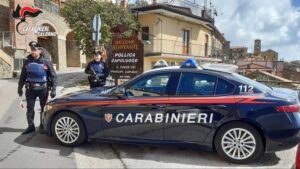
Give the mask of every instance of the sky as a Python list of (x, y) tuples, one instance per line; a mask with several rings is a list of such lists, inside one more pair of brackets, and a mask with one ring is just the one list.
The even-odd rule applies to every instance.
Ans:
[(215, 24), (220, 31), (225, 34), (225, 38), (231, 42), (231, 46), (243, 46), (248, 47), (248, 52), (253, 52), (254, 44), (254, 39), (261, 39), (262, 50), (273, 49), (279, 53), (279, 58), (283, 58), (285, 61), (300, 60), (300, 0), (225, 0), (211, 0), (220, 15), (215, 18)]

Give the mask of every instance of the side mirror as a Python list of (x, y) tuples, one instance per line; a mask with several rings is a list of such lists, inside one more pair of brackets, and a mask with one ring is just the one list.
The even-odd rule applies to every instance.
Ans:
[(124, 97), (125, 93), (125, 88), (118, 88), (114, 91), (114, 95), (118, 97)]

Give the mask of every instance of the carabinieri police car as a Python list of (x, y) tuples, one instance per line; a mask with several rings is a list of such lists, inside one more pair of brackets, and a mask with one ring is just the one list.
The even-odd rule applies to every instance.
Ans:
[(295, 146), (300, 139), (300, 121), (298, 92), (289, 89), (269, 87), (235, 73), (234, 68), (224, 64), (212, 69), (212, 64), (199, 67), (194, 60), (188, 60), (179, 67), (169, 67), (155, 69), (144, 73), (119, 86), (107, 89), (102, 88), (70, 94), (54, 100), (48, 103), (42, 117), (46, 135), (52, 136), (60, 143), (66, 146), (76, 146), (83, 143), (88, 139), (94, 139), (111, 142), (115, 141), (126, 143), (164, 145), (189, 146), (196, 146), (208, 150), (216, 150), (223, 158), (236, 163), (247, 163), (256, 159), (265, 153), (288, 149)]

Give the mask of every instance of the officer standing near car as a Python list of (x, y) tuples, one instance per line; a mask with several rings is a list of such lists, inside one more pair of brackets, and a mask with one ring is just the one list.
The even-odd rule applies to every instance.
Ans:
[(106, 82), (106, 78), (107, 78), (109, 74), (109, 70), (107, 65), (105, 62), (106, 52), (104, 48), (102, 47), (93, 51), (94, 60), (93, 60), (87, 64), (89, 65), (86, 66), (85, 73), (91, 75), (88, 77), (89, 85), (90, 83), (90, 88), (99, 87), (100, 87), (104, 86)]
[[(56, 95), (56, 85), (57, 77), (54, 69), (51, 62), (47, 60), (45, 56), (41, 52), (42, 46), (38, 43), (33, 41), (29, 43), (31, 50), (31, 54), (27, 56), (27, 58), (24, 62), (19, 80), (18, 87), (18, 92), (19, 96), (23, 96), (23, 87), (25, 84), (26, 92), (27, 110), (26, 117), (27, 115), (28, 128), (21, 133), (26, 134), (35, 131), (34, 120), (34, 113), (35, 115), (34, 109), (36, 98), (38, 97), (40, 102), (41, 112), (43, 112), (46, 103), (48, 98), (49, 91), (51, 91), (50, 95), (53, 99)], [(43, 131), (42, 119), (41, 119), (39, 128), (40, 132)]]

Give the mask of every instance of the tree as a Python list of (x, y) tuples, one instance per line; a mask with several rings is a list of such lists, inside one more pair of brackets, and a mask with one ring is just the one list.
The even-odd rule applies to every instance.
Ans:
[[(110, 42), (112, 38), (112, 34), (110, 31), (110, 29), (120, 24), (125, 25), (131, 29), (138, 30), (138, 23), (136, 19), (128, 9), (122, 8), (117, 5), (110, 2), (106, 2), (90, 0), (73, 0), (67, 2), (61, 9), (61, 14), (65, 19), (69, 26), (74, 32), (75, 39), (77, 42), (77, 44), (84, 54), (90, 54), (94, 47), (96, 43), (92, 39), (92, 34), (93, 30), (92, 25), (94, 15), (100, 14), (102, 22), (101, 31), (102, 36), (101, 43), (107, 46)], [(128, 32), (123, 33), (128, 35)]]

